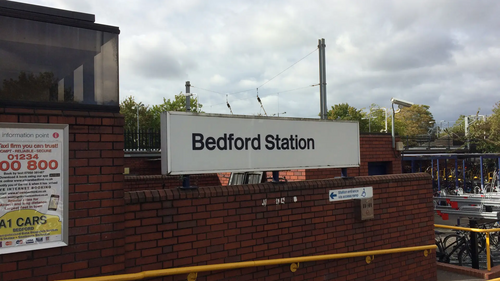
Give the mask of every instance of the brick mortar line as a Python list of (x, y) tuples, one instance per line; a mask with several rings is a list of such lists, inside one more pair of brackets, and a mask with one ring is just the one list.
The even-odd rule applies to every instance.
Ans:
[(202, 187), (191, 190), (171, 189), (149, 190), (128, 191), (124, 193), (125, 205), (140, 203), (165, 201), (175, 199), (194, 199), (227, 196), (247, 195), (274, 192), (285, 192), (306, 189), (328, 188), (343, 187), (378, 184), (403, 182), (414, 181), (425, 181), (430, 184), (431, 180), (431, 176), (426, 173), (415, 173), (411, 174), (397, 174), (377, 176), (363, 176), (352, 178), (346, 180), (340, 178), (281, 183), (277, 184), (271, 183), (254, 184), (246, 185), (224, 186)]

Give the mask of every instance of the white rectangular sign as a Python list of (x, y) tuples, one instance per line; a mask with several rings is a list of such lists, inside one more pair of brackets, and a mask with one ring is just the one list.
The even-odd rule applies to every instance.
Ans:
[(68, 208), (68, 125), (42, 124), (0, 123), (0, 254), (42, 249), (68, 245), (68, 224), (67, 220)]
[(330, 190), (329, 193), (329, 200), (330, 202), (334, 201), (338, 201), (354, 199), (358, 199), (369, 198), (373, 197), (373, 191), (372, 187), (361, 187), (359, 188), (342, 189), (338, 190)]
[(163, 112), (162, 117), (162, 149), (162, 174), (188, 174), (243, 171), (271, 171), (295, 169), (359, 167), (360, 161), (359, 138), (358, 122), (309, 119), (275, 118), (267, 117), (202, 114), (179, 112)]

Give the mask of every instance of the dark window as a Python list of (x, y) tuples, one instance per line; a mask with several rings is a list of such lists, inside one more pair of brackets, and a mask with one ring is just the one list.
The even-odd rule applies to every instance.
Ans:
[(0, 15), (0, 102), (64, 104), (78, 104), (118, 106), (118, 34), (102, 31), (5, 16)]
[(388, 174), (388, 166), (389, 166), (391, 162), (369, 162), (368, 165), (368, 175), (383, 175)]

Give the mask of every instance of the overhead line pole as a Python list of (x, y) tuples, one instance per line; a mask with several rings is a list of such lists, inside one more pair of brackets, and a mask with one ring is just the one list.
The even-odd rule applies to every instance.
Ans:
[[(320, 118), (323, 120), (327, 120), (327, 110), (326, 77), (326, 53), (325, 51), (326, 47), (325, 40), (323, 37), (322, 39), (318, 39), (319, 61), (320, 95)], [(347, 168), (341, 168), (341, 177), (347, 178)]]
[[(190, 99), (191, 95), (190, 88), (191, 86), (190, 81), (186, 81), (185, 86), (186, 95), (185, 93), (186, 101), (186, 112), (190, 112), (191, 111), (190, 106)], [(182, 180), (182, 185), (181, 189), (189, 189), (196, 188), (195, 186), (191, 186), (190, 183), (190, 176), (188, 175), (183, 175)]]
[(327, 106), (326, 83), (326, 65), (325, 50), (326, 46), (324, 38), (318, 40), (319, 58), (319, 67), (320, 89), (320, 115), (321, 119), (326, 120), (327, 118)]

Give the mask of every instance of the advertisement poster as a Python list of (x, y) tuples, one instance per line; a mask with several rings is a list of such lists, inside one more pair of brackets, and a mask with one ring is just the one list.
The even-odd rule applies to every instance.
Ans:
[(64, 237), (65, 233), (65, 215), (67, 211), (64, 205), (67, 187), (67, 125), (33, 124), (9, 124), (2, 123), (0, 127), (0, 254), (54, 247), (66, 245)]

